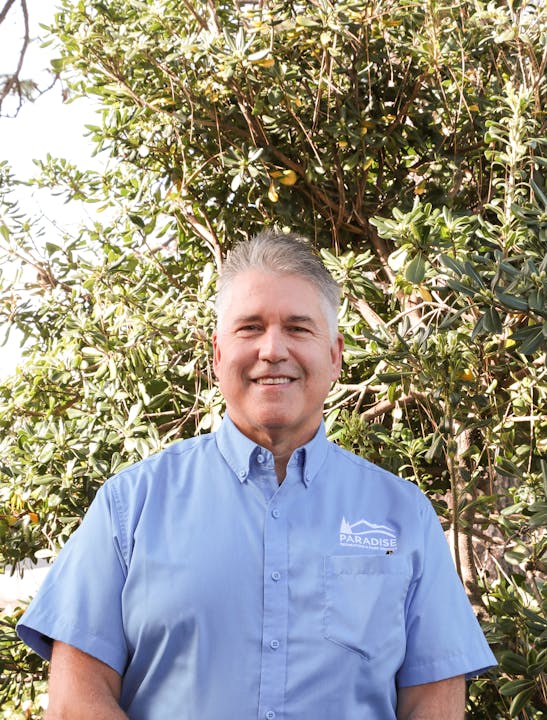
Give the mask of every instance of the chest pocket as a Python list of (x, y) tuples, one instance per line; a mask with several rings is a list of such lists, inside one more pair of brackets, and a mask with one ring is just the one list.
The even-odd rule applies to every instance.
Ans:
[(323, 634), (326, 639), (357, 653), (369, 661), (382, 653), (404, 649), (405, 635), (405, 600), (411, 576), (409, 559), (395, 555), (378, 556), (328, 556), (324, 558), (324, 601)]

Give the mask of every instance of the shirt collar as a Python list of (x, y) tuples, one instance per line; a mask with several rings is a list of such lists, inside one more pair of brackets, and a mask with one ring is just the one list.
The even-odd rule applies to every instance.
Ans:
[[(250, 471), (251, 456), (261, 447), (240, 432), (226, 413), (216, 434), (216, 441), (220, 452), (230, 467), (237, 476), (241, 482), (246, 482)], [(302, 480), (306, 487), (310, 485), (322, 465), (328, 450), (328, 442), (324, 424), (322, 421), (312, 440), (294, 451), (289, 461), (289, 465), (294, 463), (303, 465)]]

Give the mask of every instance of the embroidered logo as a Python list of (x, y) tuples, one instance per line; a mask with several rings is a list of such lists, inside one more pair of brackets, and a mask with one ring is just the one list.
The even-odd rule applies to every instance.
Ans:
[(341, 521), (340, 532), (340, 546), (357, 547), (368, 550), (383, 550), (390, 554), (397, 550), (397, 536), (394, 530), (390, 527), (386, 525), (375, 524), (362, 519), (354, 523), (349, 523), (344, 516)]

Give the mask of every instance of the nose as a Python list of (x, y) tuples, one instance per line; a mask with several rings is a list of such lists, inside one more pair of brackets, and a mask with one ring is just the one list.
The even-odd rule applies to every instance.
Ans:
[(287, 358), (288, 354), (288, 349), (286, 339), (281, 329), (274, 327), (269, 327), (261, 334), (260, 338), (258, 351), (259, 359), (271, 363), (277, 363)]

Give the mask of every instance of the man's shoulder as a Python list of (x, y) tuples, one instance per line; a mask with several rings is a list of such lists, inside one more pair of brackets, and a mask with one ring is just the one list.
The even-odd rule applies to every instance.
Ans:
[(174, 473), (178, 475), (186, 463), (191, 464), (198, 461), (199, 457), (210, 456), (211, 449), (215, 446), (214, 432), (190, 438), (175, 441), (157, 452), (143, 459), (120, 470), (106, 482), (110, 485), (121, 485), (145, 480), (149, 478), (155, 479), (169, 476)]
[(345, 449), (333, 442), (329, 442), (332, 455), (333, 461), (340, 470), (345, 469), (346, 473), (340, 472), (339, 476), (342, 478), (355, 478), (359, 483), (364, 481), (380, 484), (394, 491), (406, 493), (410, 496), (423, 496), (422, 491), (412, 482), (396, 475), (392, 472), (351, 451)]
[(342, 465), (347, 464), (351, 467), (355, 468), (356, 471), (369, 473), (375, 476), (380, 476), (395, 482), (400, 482), (407, 483), (403, 479), (397, 476), (388, 470), (353, 452), (342, 447), (334, 442), (328, 442), (333, 456), (334, 462)]
[(167, 457), (171, 456), (176, 457), (182, 457), (196, 451), (205, 450), (210, 446), (215, 444), (215, 433), (208, 433), (192, 437), (178, 440), (171, 443), (154, 455), (146, 459), (152, 461), (156, 458)]

